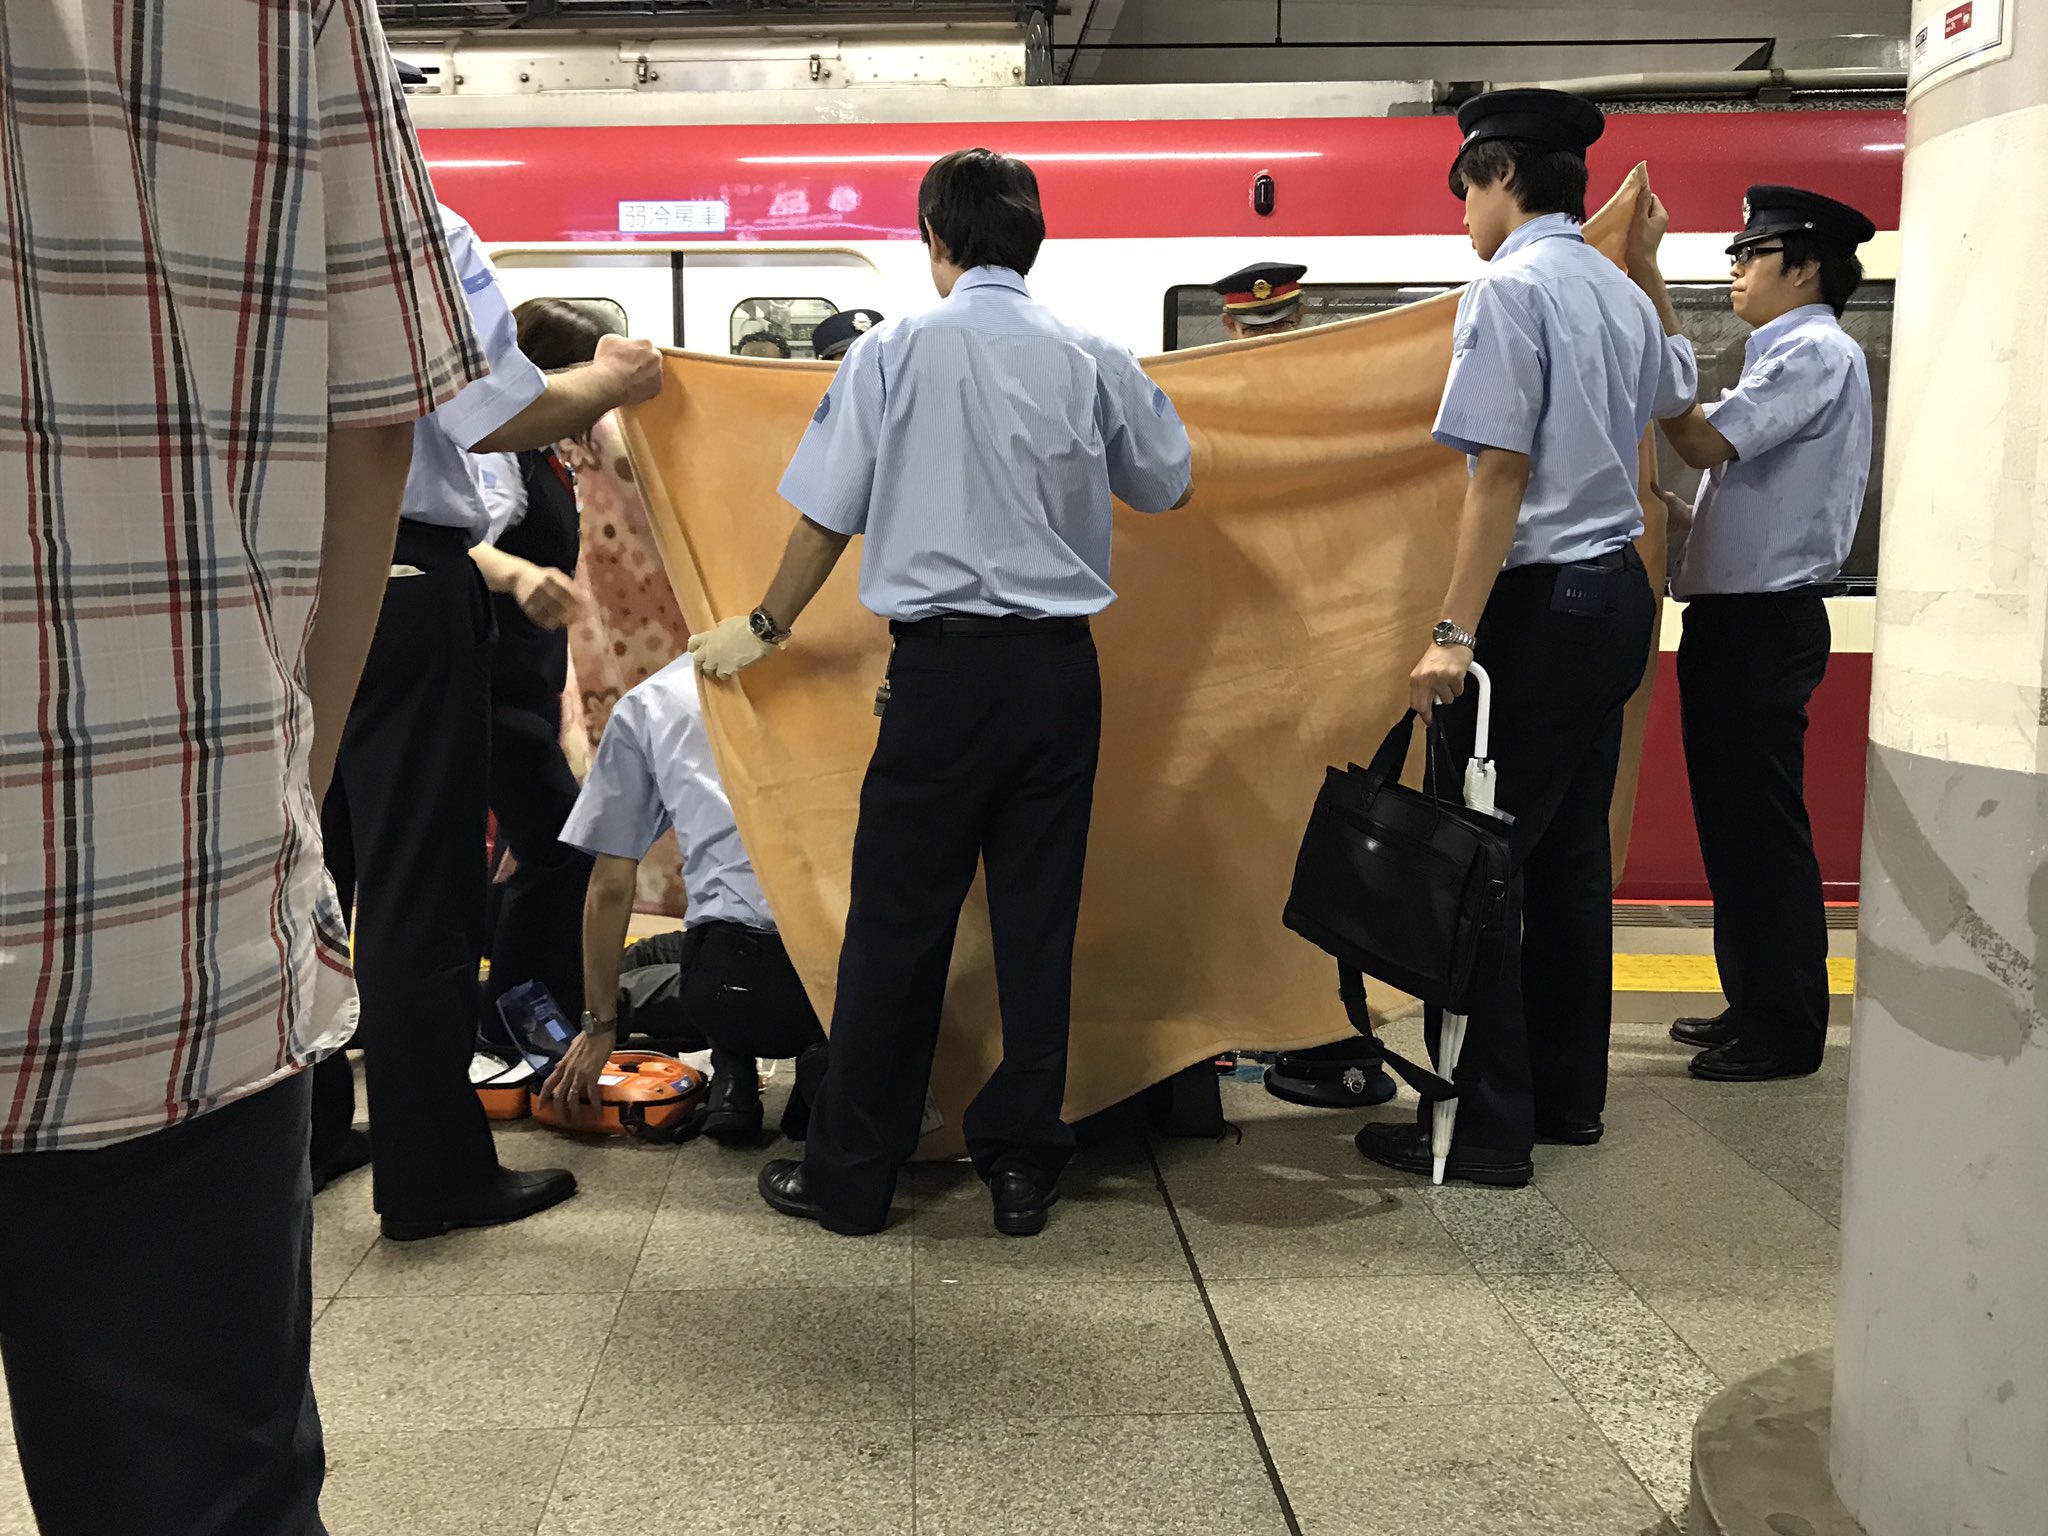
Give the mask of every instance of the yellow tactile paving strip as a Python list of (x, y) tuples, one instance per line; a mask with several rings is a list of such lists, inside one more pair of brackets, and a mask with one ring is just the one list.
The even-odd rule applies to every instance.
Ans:
[[(1717, 994), (1721, 989), (1716, 963), (1711, 955), (1617, 952), (1614, 956), (1614, 990), (1624, 992)], [(1829, 992), (1833, 995), (1854, 995), (1855, 959), (1843, 957), (1828, 959)]]

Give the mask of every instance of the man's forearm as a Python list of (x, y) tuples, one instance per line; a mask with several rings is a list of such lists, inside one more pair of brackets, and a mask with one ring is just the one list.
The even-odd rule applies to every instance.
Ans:
[(547, 375), (545, 391), (513, 418), (469, 448), (473, 453), (514, 452), (539, 448), (584, 434), (607, 412), (620, 403), (620, 383), (613, 369), (599, 363), (591, 363)]
[(800, 518), (786, 545), (781, 564), (760, 605), (778, 625), (789, 629), (827, 580), (850, 541), (850, 536), (828, 530), (807, 518)]
[(1659, 269), (1654, 263), (1632, 262), (1629, 267), (1629, 275), (1651, 300), (1666, 334), (1670, 336), (1683, 335), (1682, 324), (1670, 296), (1668, 286)]
[(1476, 630), (1495, 581), (1511, 547), (1529, 472), (1528, 456), (1489, 449), (1481, 454), (1478, 466), (1470, 480), (1460, 521), (1457, 548), (1442, 615), (1470, 633)]
[(638, 862), (610, 855), (599, 855), (587, 887), (583, 918), (584, 973), (586, 1006), (597, 1017), (610, 1017), (615, 1010), (619, 987), (621, 957), (629, 929), (636, 887)]
[(328, 434), (322, 540), (315, 612), (304, 651), (305, 679), (315, 721), (309, 770), (316, 799), (323, 799), (332, 777), (341, 737), (374, 633), (388, 580), (403, 490), (412, 457), (413, 429), (410, 423), (379, 427), (335, 429)]
[(1686, 414), (1659, 422), (1657, 426), (1688, 467), (1705, 470), (1737, 457), (1734, 447), (1712, 424), (1701, 407), (1696, 404)]

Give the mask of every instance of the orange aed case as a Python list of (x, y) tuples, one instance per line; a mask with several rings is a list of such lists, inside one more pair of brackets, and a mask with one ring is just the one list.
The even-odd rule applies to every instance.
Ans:
[(597, 1104), (577, 1103), (565, 1111), (534, 1098), (533, 1115), (544, 1124), (560, 1129), (600, 1134), (631, 1135), (647, 1141), (679, 1141), (693, 1134), (701, 1122), (708, 1081), (704, 1074), (678, 1059), (652, 1052), (624, 1051), (611, 1054), (598, 1081), (600, 1097)]
[[(528, 982), (507, 992), (498, 1002), (499, 1015), (520, 1059), (501, 1061), (502, 1074), (471, 1074), (491, 1119), (517, 1118), (530, 1111), (542, 1124), (561, 1129), (671, 1143), (689, 1138), (701, 1127), (708, 1083), (706, 1075), (682, 1061), (653, 1051), (612, 1052), (598, 1080), (599, 1101), (562, 1108), (543, 1102), (539, 1094), (577, 1036), (558, 1004), (538, 982)], [(479, 1052), (477, 1063), (493, 1060), (493, 1053)]]

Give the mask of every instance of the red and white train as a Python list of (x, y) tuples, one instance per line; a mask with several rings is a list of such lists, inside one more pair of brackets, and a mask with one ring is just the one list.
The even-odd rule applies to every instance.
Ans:
[[(417, 96), (412, 104), (439, 195), (474, 223), (514, 299), (547, 294), (616, 300), (635, 335), (718, 353), (761, 328), (776, 331), (803, 357), (812, 323), (834, 309), (867, 305), (894, 316), (933, 301), (914, 211), (920, 174), (936, 156), (975, 143), (1027, 158), (1040, 177), (1050, 224), (1033, 291), (1061, 313), (1147, 354), (1220, 338), (1209, 282), (1255, 259), (1305, 262), (1316, 320), (1367, 312), (1464, 282), (1479, 269), (1444, 181), (1457, 133), (1445, 117), (1342, 115), (1343, 87), (881, 89), (833, 96), (838, 121), (754, 122), (745, 98), (596, 92), (491, 97)], [(1615, 113), (1591, 160), (1595, 207), (1640, 160), (1673, 213), (1664, 266), (1693, 311), (1707, 376), (1731, 381), (1741, 354), (1741, 327), (1726, 313), (1724, 248), (1751, 182), (1786, 182), (1823, 190), (1865, 209), (1882, 232), (1863, 252), (1869, 282), (1849, 321), (1871, 354), (1881, 442), (1904, 140), (1904, 114), (1888, 110), (1738, 109)], [(1864, 529), (1840, 596), (1830, 599), (1835, 655), (1813, 705), (1806, 775), (1829, 898), (1855, 899), (1860, 853), (1879, 475), (1876, 471)], [(1623, 897), (1677, 902), (1707, 897), (1686, 796), (1671, 664), (1678, 626), (1669, 621)], [(1270, 177), (1270, 212), (1258, 212), (1252, 188)]]

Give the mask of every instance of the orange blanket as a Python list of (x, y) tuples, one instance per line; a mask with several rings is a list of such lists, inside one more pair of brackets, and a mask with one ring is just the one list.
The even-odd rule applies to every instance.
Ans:
[[(1280, 923), (1300, 836), (1326, 764), (1363, 759), (1405, 706), (1406, 676), (1439, 614), (1466, 477), (1463, 459), (1428, 438), (1451, 353), (1454, 294), (1376, 317), (1154, 359), (1146, 368), (1174, 399), (1194, 439), (1196, 499), (1182, 511), (1151, 519), (1119, 509), (1113, 562), (1120, 599), (1096, 623), (1105, 692), (1102, 754), (1076, 964), (1068, 1118), (1091, 1114), (1221, 1049), (1306, 1047), (1348, 1034), (1331, 961)], [(886, 668), (887, 628), (855, 600), (856, 548), (805, 615), (788, 652), (723, 685), (706, 681), (707, 717), (739, 824), (794, 960), (823, 1016), (830, 1016), (860, 781), (875, 741), (874, 692)], [(751, 607), (764, 589), (795, 516), (774, 489), (827, 380), (827, 366), (670, 354), (664, 394), (627, 415), (628, 439), (681, 609), (695, 627)], [(1000, 1038), (985, 908), (978, 885), (960, 927), (933, 1090), (948, 1127), (925, 1139), (924, 1156), (956, 1153), (960, 1111), (999, 1058)], [(1623, 862), (1648, 691), (1636, 696), (1614, 809), (1616, 871)], [(1587, 231), (1615, 256), (1640, 169)], [(1648, 500), (1645, 565), (1662, 572), (1661, 507)]]

